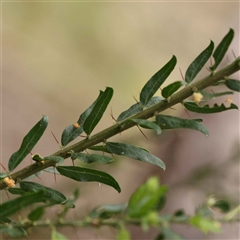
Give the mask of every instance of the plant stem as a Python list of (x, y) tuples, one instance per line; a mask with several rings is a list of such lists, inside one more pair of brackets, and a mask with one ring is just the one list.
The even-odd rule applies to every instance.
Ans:
[[(214, 73), (212, 73), (208, 76), (187, 86), (185, 88), (174, 94), (168, 99), (164, 100), (153, 106), (144, 110), (142, 112), (130, 117), (137, 119), (147, 119), (169, 108), (178, 103), (182, 103), (184, 100), (192, 95), (194, 91), (198, 90), (202, 90), (208, 87), (230, 75), (240, 70), (240, 57), (224, 68)], [(132, 127), (138, 124), (127, 119), (117, 123), (110, 127), (88, 138), (78, 142), (77, 143), (63, 149), (52, 154), (52, 156), (60, 156), (65, 159), (70, 157), (70, 151), (80, 152), (88, 148), (97, 144), (105, 141), (111, 137)], [(56, 162), (47, 159), (44, 163), (40, 163), (40, 162), (32, 164), (15, 173), (9, 175), (16, 183), (42, 170), (52, 166), (56, 166)], [(0, 184), (0, 190), (6, 189), (7, 185), (1, 179)]]

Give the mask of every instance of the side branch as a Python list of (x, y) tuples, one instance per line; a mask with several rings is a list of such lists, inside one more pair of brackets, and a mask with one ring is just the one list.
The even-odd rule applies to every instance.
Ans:
[[(153, 106), (144, 110), (141, 112), (131, 117), (131, 118), (146, 119), (153, 117), (156, 113), (159, 113), (171, 107), (176, 104), (181, 102), (192, 95), (194, 91), (198, 90), (202, 90), (208, 87), (230, 75), (240, 70), (240, 57), (224, 68), (196, 82), (191, 84), (175, 94), (171, 96), (168, 100), (164, 100)], [(104, 141), (111, 137), (132, 127), (136, 125), (136, 123), (127, 119), (126, 119), (92, 136), (88, 139), (82, 140), (77, 143), (72, 145), (52, 154), (52, 156), (60, 156), (66, 159), (66, 158), (70, 157), (70, 151), (80, 152), (88, 148)], [(56, 166), (56, 162), (49, 160), (47, 160), (42, 163), (38, 162), (30, 165), (15, 173), (9, 175), (16, 183), (42, 170), (52, 166)], [(4, 189), (8, 186), (1, 179), (0, 184), (0, 190)]]

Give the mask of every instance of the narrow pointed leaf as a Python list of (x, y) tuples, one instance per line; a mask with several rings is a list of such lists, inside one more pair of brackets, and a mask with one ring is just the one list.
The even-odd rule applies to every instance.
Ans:
[(93, 130), (98, 123), (102, 117), (112, 97), (113, 93), (113, 89), (108, 87), (107, 87), (105, 91), (100, 95), (95, 104), (91, 112), (87, 118), (86, 119), (83, 126), (84, 132), (88, 135), (90, 135)]
[(157, 177), (153, 177), (149, 179), (148, 178), (147, 182), (140, 186), (132, 195), (129, 201), (128, 206), (128, 215), (133, 218), (137, 218), (141, 217), (145, 215), (149, 212), (155, 209), (155, 207), (158, 203), (159, 199), (164, 196), (165, 196), (167, 190), (166, 186), (161, 186)]
[(161, 134), (162, 132), (161, 127), (157, 124), (148, 120), (140, 119), (129, 119), (132, 121), (136, 123), (140, 126), (144, 128), (152, 129), (156, 131), (157, 134)]
[(162, 68), (150, 78), (150, 79), (145, 85), (142, 89), (140, 95), (140, 103), (142, 106), (146, 106), (147, 104), (160, 87), (170, 74), (174, 68), (177, 62), (177, 60), (175, 56), (173, 56), (169, 62)]
[(71, 155), (71, 159), (73, 160), (78, 159), (84, 162), (85, 163), (90, 163), (97, 162), (101, 163), (108, 164), (114, 161), (114, 159), (108, 156), (101, 155), (97, 154), (90, 154), (78, 153), (74, 153)]
[(209, 233), (220, 233), (221, 231), (220, 224), (216, 220), (209, 218), (204, 217), (199, 215), (195, 215), (190, 219), (189, 223), (195, 227), (200, 229), (200, 230), (206, 234)]
[(0, 173), (0, 179), (3, 179), (9, 175), (6, 173)]
[[(143, 109), (140, 105), (140, 103), (135, 103), (137, 104), (132, 105), (130, 108), (125, 111), (121, 113), (117, 119), (118, 122), (126, 119), (142, 111)], [(161, 97), (157, 96), (153, 97), (152, 97), (148, 103), (147, 102), (146, 108), (148, 108), (158, 103), (163, 100), (165, 100)]]
[(51, 240), (68, 240), (65, 236), (55, 230), (55, 227), (52, 231), (51, 236)]
[(235, 93), (230, 91), (225, 92), (215, 93), (210, 93), (203, 91), (196, 91), (196, 93), (202, 93), (200, 94), (204, 97), (204, 101), (207, 101), (211, 99), (215, 99), (214, 98), (226, 95), (231, 95)]
[(239, 80), (231, 79), (227, 79), (225, 83), (228, 88), (234, 91), (240, 92), (240, 82)]
[(50, 173), (56, 174), (60, 174), (55, 167), (50, 167), (43, 170), (44, 171)]
[(165, 115), (157, 115), (156, 118), (156, 123), (160, 125), (162, 129), (171, 129), (182, 128), (186, 128), (196, 130), (202, 132), (207, 138), (209, 134), (209, 133), (206, 127), (197, 121), (195, 120), (184, 119), (176, 117)]
[(100, 145), (96, 146), (90, 147), (88, 149), (95, 151), (99, 151), (103, 152), (110, 153), (107, 149), (106, 146)]
[(121, 213), (125, 211), (127, 207), (127, 203), (122, 203), (124, 204), (119, 204), (105, 205), (101, 205), (96, 207), (92, 209), (88, 216), (88, 217), (93, 218), (97, 218), (106, 219), (111, 217), (117, 214)]
[(169, 228), (165, 226), (164, 225), (161, 229), (162, 231), (163, 236), (164, 234), (164, 239), (179, 240), (184, 240), (186, 239), (176, 233), (172, 230)]
[(65, 146), (70, 142), (77, 138), (83, 131), (83, 126), (86, 119), (89, 115), (91, 112), (97, 101), (97, 100), (103, 92), (101, 90), (98, 97), (82, 114), (81, 114), (77, 122), (77, 124), (72, 124), (65, 128), (62, 134), (61, 141), (62, 146)]
[(220, 212), (226, 213), (230, 211), (231, 209), (230, 203), (224, 200), (219, 200), (213, 205), (214, 208), (218, 208), (218, 209), (222, 211)]
[(43, 117), (28, 133), (24, 138), (20, 148), (17, 152), (13, 153), (8, 163), (8, 167), (10, 171), (14, 170), (23, 160), (31, 151), (36, 144), (39, 140), (47, 127), (48, 123), (48, 118), (47, 116), (43, 116)]
[(0, 229), (1, 233), (7, 234), (9, 236), (7, 237), (14, 238), (19, 238), (23, 237), (25, 238), (27, 237), (27, 233), (23, 228), (13, 227), (4, 227)]
[(50, 160), (60, 164), (63, 162), (64, 162), (64, 158), (63, 158), (59, 156), (46, 156), (48, 157), (44, 157), (43, 160)]
[(73, 124), (70, 125), (64, 129), (64, 130), (61, 137), (61, 145), (64, 147), (65, 146), (72, 141), (78, 137), (79, 137), (79, 135), (83, 132), (83, 128), (80, 124), (78, 128)]
[(33, 155), (32, 156), (32, 160), (37, 161), (35, 162), (39, 162), (43, 160), (43, 159), (39, 154), (35, 154)]
[(84, 168), (71, 166), (58, 166), (57, 169), (61, 174), (67, 177), (75, 180), (81, 182), (90, 182), (94, 181), (98, 182), (103, 183), (110, 186), (114, 188), (119, 192), (121, 192), (121, 189), (119, 185), (115, 179), (107, 173), (91, 169)]
[(140, 103), (135, 103), (137, 104), (134, 104), (128, 109), (123, 112), (118, 116), (117, 121), (119, 122), (128, 118), (142, 111), (143, 110), (139, 104)]
[(235, 104), (231, 103), (230, 107), (225, 107), (224, 104), (218, 105), (216, 104), (215, 103), (213, 107), (209, 107), (209, 105), (207, 105), (201, 106), (196, 103), (192, 101), (186, 101), (183, 103), (186, 109), (193, 112), (205, 114), (217, 113), (220, 112), (232, 109), (238, 109), (238, 108)]
[(8, 217), (16, 213), (20, 210), (34, 203), (40, 202), (43, 196), (43, 192), (39, 192), (37, 193), (31, 193), (25, 194), (25, 195), (6, 202), (0, 205), (0, 219), (3, 218)]
[(229, 31), (222, 40), (215, 50), (213, 54), (213, 57), (215, 62), (213, 66), (209, 68), (213, 71), (217, 68), (220, 63), (225, 55), (233, 39), (234, 35), (234, 31), (235, 30), (231, 29)]
[(114, 142), (107, 142), (106, 145), (107, 148), (111, 153), (119, 155), (127, 156), (131, 158), (145, 162), (147, 162), (158, 166), (165, 170), (166, 168), (166, 167), (163, 161), (155, 156), (146, 151), (141, 148), (137, 147), (127, 144), (120, 143)]
[(39, 207), (38, 207), (32, 211), (28, 214), (28, 219), (31, 221), (36, 221), (40, 219), (43, 215), (45, 212), (45, 206), (41, 206)]
[(163, 88), (162, 92), (162, 96), (165, 98), (168, 98), (169, 97), (174, 93), (181, 87), (187, 84), (183, 81), (177, 81), (175, 82), (174, 82), (170, 84), (164, 88)]
[(26, 192), (19, 188), (8, 188), (8, 190), (11, 194), (18, 195), (22, 195), (26, 193)]
[(67, 200), (65, 196), (61, 193), (58, 191), (48, 187), (46, 187), (37, 183), (33, 182), (21, 181), (20, 183), (20, 187), (23, 191), (28, 192), (43, 192), (44, 196), (44, 199), (53, 203), (60, 204), (62, 204), (66, 202)]
[(209, 45), (204, 51), (200, 53), (196, 59), (191, 63), (186, 72), (185, 77), (185, 81), (188, 83), (190, 83), (196, 76), (201, 70), (207, 62), (211, 56), (212, 52), (214, 48), (214, 43), (211, 41)]

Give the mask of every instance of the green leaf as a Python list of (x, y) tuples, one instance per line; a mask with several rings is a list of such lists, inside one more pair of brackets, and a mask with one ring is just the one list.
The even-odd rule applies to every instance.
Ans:
[(121, 192), (121, 189), (119, 185), (115, 179), (107, 173), (91, 169), (84, 168), (71, 166), (58, 166), (57, 169), (61, 174), (69, 178), (73, 179), (77, 181), (84, 182), (90, 182), (94, 181), (98, 182), (103, 183), (110, 186), (114, 188), (119, 192)]
[(165, 115), (157, 115), (156, 118), (156, 123), (160, 125), (162, 129), (169, 129), (184, 128), (193, 129), (202, 132), (206, 137), (209, 135), (208, 131), (205, 126), (199, 123), (198, 121), (194, 120), (184, 119), (176, 117)]
[(0, 224), (7, 223), (11, 223), (12, 222), (11, 219), (7, 218), (0, 218)]
[(151, 77), (149, 81), (145, 84), (141, 91), (140, 96), (140, 105), (145, 106), (146, 106), (149, 101), (160, 87), (170, 74), (174, 68), (177, 62), (177, 60), (175, 56), (173, 56), (169, 62), (156, 73)]
[(136, 218), (142, 217), (147, 215), (149, 212), (153, 210), (158, 203), (160, 198), (166, 194), (167, 188), (164, 186), (160, 186), (159, 181), (156, 177), (152, 177), (144, 184), (142, 185), (134, 192), (129, 201), (128, 208), (128, 213), (129, 217)]
[(219, 209), (224, 213), (229, 212), (231, 208), (230, 204), (228, 204), (230, 203), (224, 200), (218, 200), (213, 206), (214, 208), (218, 208)]
[(225, 83), (228, 88), (234, 91), (240, 92), (240, 82), (239, 80), (231, 79), (227, 79)]
[(220, 233), (221, 231), (221, 227), (220, 223), (214, 220), (204, 217), (198, 215), (194, 215), (190, 220), (190, 224), (198, 228), (203, 232), (206, 234), (209, 233)]
[(0, 217), (1, 219), (7, 217), (8, 217), (16, 213), (20, 210), (34, 203), (39, 202), (41, 201), (43, 196), (43, 192), (40, 192), (36, 193), (28, 193), (23, 196), (10, 200), (0, 205)]
[(96, 146), (94, 146), (87, 148), (94, 151), (99, 151), (109, 153), (111, 152), (107, 150), (106, 146), (100, 145)]
[(104, 92), (102, 91), (101, 90), (97, 98), (91, 105), (91, 106), (86, 109), (80, 116), (77, 122), (77, 124), (72, 124), (65, 128), (62, 134), (61, 141), (62, 146), (65, 146), (72, 141), (78, 137), (83, 131), (83, 125), (87, 117), (88, 117), (96, 103), (98, 99), (101, 95)]
[(6, 173), (0, 173), (0, 179), (3, 179), (9, 175)]
[(8, 188), (8, 190), (11, 194), (18, 195), (22, 195), (26, 193), (26, 192), (19, 188)]
[(10, 171), (14, 170), (23, 160), (31, 151), (36, 144), (39, 140), (43, 134), (48, 124), (48, 117), (44, 115), (42, 119), (32, 128), (24, 138), (20, 148), (17, 152), (13, 153), (8, 163), (8, 167)]
[(56, 174), (60, 174), (56, 169), (55, 167), (50, 167), (43, 170), (44, 171), (50, 173)]
[(60, 204), (64, 204), (67, 200), (65, 196), (61, 193), (58, 191), (48, 187), (46, 187), (37, 183), (33, 182), (21, 181), (20, 183), (20, 187), (23, 191), (28, 192), (40, 192), (40, 191), (44, 193), (44, 199), (51, 202), (51, 203)]
[(0, 229), (1, 232), (8, 235), (10, 238), (14, 238), (27, 237), (27, 234), (25, 230), (21, 228), (14, 227), (8, 226), (10, 227), (5, 227)]
[(235, 93), (230, 91), (225, 92), (215, 93), (210, 93), (203, 91), (197, 91), (194, 93), (202, 93), (200, 94), (204, 97), (204, 101), (207, 101), (211, 99), (215, 99), (214, 98), (226, 95), (229, 95)]
[(39, 162), (43, 160), (43, 159), (39, 154), (35, 154), (33, 155), (32, 156), (32, 160), (37, 161), (35, 162)]
[(101, 90), (98, 97), (82, 114), (81, 114), (77, 122), (77, 124), (72, 124), (65, 128), (62, 134), (61, 141), (62, 146), (65, 146), (70, 142), (77, 138), (83, 131), (83, 126), (86, 119), (88, 117), (96, 103), (98, 99), (103, 92)]
[(157, 134), (161, 134), (162, 132), (161, 128), (160, 127), (160, 126), (155, 123), (148, 120), (140, 119), (130, 119), (130, 121), (132, 121), (136, 123), (140, 126), (144, 128), (151, 129), (155, 130)]
[(128, 118), (142, 111), (144, 109), (138, 104), (140, 103), (137, 103), (133, 105), (128, 109), (120, 114), (117, 119), (117, 122), (119, 122)]
[(83, 126), (84, 132), (88, 135), (90, 135), (93, 130), (98, 123), (102, 117), (113, 95), (113, 89), (108, 87), (107, 87), (105, 91), (100, 95), (95, 104), (91, 112), (85, 121)]
[(231, 29), (229, 31), (222, 40), (215, 50), (213, 54), (213, 57), (215, 61), (214, 65), (211, 67), (209, 68), (213, 71), (217, 68), (220, 63), (225, 55), (233, 39), (234, 35), (234, 31), (235, 30)]
[(125, 226), (121, 226), (121, 227), (116, 237), (116, 240), (131, 240), (131, 236), (129, 231), (127, 230)]
[(165, 98), (168, 98), (169, 97), (174, 93), (181, 87), (187, 84), (183, 81), (177, 81), (175, 82), (174, 82), (170, 84), (164, 88), (163, 88), (162, 92), (162, 96)]
[(73, 160), (78, 159), (84, 162), (85, 163), (90, 163), (97, 162), (101, 163), (108, 164), (114, 161), (114, 159), (108, 156), (100, 155), (96, 154), (92, 154), (76, 153), (72, 153), (71, 158)]
[(162, 230), (162, 234), (163, 234), (165, 238), (164, 239), (179, 240), (184, 240), (186, 239), (174, 232), (174, 231), (167, 227), (164, 226), (160, 229)]
[(54, 227), (52, 230), (51, 236), (51, 240), (68, 240), (65, 236), (56, 231)]
[(63, 158), (59, 156), (46, 156), (48, 157), (44, 157), (43, 160), (50, 160), (60, 164), (63, 162), (64, 162), (64, 158)]
[(75, 124), (70, 124), (72, 125), (67, 126), (64, 130), (61, 137), (61, 145), (64, 147), (65, 146), (72, 141), (78, 137), (79, 137), (79, 136), (83, 131), (83, 127), (79, 125), (79, 128), (78, 126), (77, 128)]
[(214, 43), (211, 41), (209, 45), (204, 51), (199, 54), (195, 60), (191, 63), (186, 72), (185, 77), (185, 81), (188, 83), (190, 83), (196, 76), (201, 70), (204, 66), (211, 56), (212, 52), (214, 48)]
[(119, 155), (127, 156), (131, 158), (145, 162), (147, 162), (158, 166), (165, 170), (166, 168), (166, 167), (163, 161), (155, 156), (149, 153), (141, 148), (133, 146), (128, 144), (113, 142), (107, 142), (106, 145), (107, 148), (111, 153)]
[(38, 207), (31, 211), (28, 215), (28, 219), (31, 221), (36, 221), (40, 219), (44, 214), (45, 212), (45, 207), (43, 206), (39, 206), (41, 207)]
[(214, 106), (210, 108), (209, 105), (207, 105), (201, 106), (196, 103), (192, 101), (184, 101), (184, 105), (187, 110), (198, 113), (207, 114), (216, 113), (232, 109), (238, 109), (238, 107), (236, 105), (231, 103), (230, 107), (225, 107), (224, 104), (222, 104), (219, 106), (216, 104), (214, 104)]
[[(142, 111), (143, 109), (144, 108), (140, 106), (140, 103), (137, 103), (131, 106), (131, 107), (120, 114), (117, 119), (117, 122), (119, 122), (128, 118)], [(163, 100), (165, 100), (161, 97), (157, 96), (153, 97), (152, 97), (148, 103), (147, 102), (146, 108), (148, 108), (158, 103)]]
[(119, 214), (123, 212), (127, 209), (127, 204), (125, 203), (121, 204), (104, 205), (96, 206), (96, 207), (92, 209), (88, 216), (88, 217), (93, 218), (97, 218), (106, 219), (111, 217), (117, 214)]

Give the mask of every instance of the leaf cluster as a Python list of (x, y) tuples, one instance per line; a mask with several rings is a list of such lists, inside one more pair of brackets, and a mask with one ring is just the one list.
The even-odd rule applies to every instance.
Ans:
[[(95, 101), (81, 114), (76, 122), (71, 124), (64, 129), (61, 136), (61, 149), (52, 155), (43, 157), (38, 154), (32, 155), (32, 159), (35, 163), (17, 172), (12, 173), (21, 163), (38, 142), (48, 126), (48, 117), (44, 115), (36, 125), (25, 136), (18, 151), (14, 152), (8, 162), (8, 172), (0, 174), (0, 189), (6, 189), (9, 193), (21, 196), (0, 205), (0, 232), (14, 237), (27, 235), (26, 230), (42, 219), (47, 208), (57, 204), (63, 205), (62, 211), (58, 216), (56, 226), (60, 225), (68, 210), (75, 207), (74, 203), (78, 197), (78, 192), (74, 193), (73, 198), (69, 199), (60, 192), (56, 190), (34, 182), (26, 181), (26, 177), (38, 175), (43, 170), (53, 174), (58, 174), (79, 182), (90, 182), (94, 181), (108, 185), (120, 193), (122, 189), (116, 179), (105, 172), (81, 166), (81, 163), (88, 164), (96, 163), (109, 164), (115, 161), (115, 155), (123, 156), (136, 160), (153, 164), (166, 171), (166, 166), (163, 160), (143, 148), (120, 142), (109, 142), (109, 138), (134, 126), (143, 129), (156, 132), (158, 135), (167, 130), (180, 128), (199, 131), (207, 137), (210, 133), (202, 123), (203, 119), (187, 119), (161, 114), (162, 111), (178, 103), (189, 111), (201, 114), (210, 114), (238, 108), (233, 102), (228, 106), (215, 104), (211, 107), (207, 102), (217, 97), (233, 94), (232, 90), (240, 93), (240, 81), (228, 77), (240, 69), (240, 61), (239, 57), (230, 65), (216, 72), (218, 66), (225, 55), (234, 36), (234, 32), (231, 28), (215, 50), (213, 41), (199, 54), (187, 68), (184, 81), (176, 81), (163, 88), (161, 92), (163, 96), (154, 96), (174, 69), (177, 63), (177, 59), (175, 55), (145, 83), (139, 95), (139, 101), (125, 110), (118, 116), (114, 125), (94, 135), (92, 133), (104, 114), (113, 96), (113, 89), (109, 87), (99, 93)], [(212, 232), (217, 232), (221, 229), (215, 220), (204, 215), (202, 209), (198, 210), (194, 216), (190, 218), (180, 211), (170, 216), (162, 216), (158, 214), (164, 205), (166, 200), (167, 186), (161, 186), (156, 178), (151, 178), (131, 196), (128, 204), (98, 206), (92, 210), (79, 226), (94, 225), (109, 225), (119, 228), (118, 239), (131, 238), (124, 223), (139, 223), (145, 231), (151, 226), (161, 226), (161, 232), (157, 239), (183, 239), (171, 230), (169, 226), (170, 222), (182, 222), (195, 226), (205, 233)], [(26, 222), (17, 224), (9, 218), (20, 210), (36, 203), (40, 204), (28, 214)], [(214, 60), (214, 65), (209, 67), (211, 74), (205, 78), (194, 83), (192, 82), (207, 63), (212, 55)], [(202, 90), (209, 86), (216, 87), (223, 84), (232, 91), (210, 93)], [(223, 201), (214, 203), (211, 207), (219, 208), (225, 211), (229, 211), (228, 203)], [(64, 238), (56, 230), (53, 223), (52, 228), (52, 239)], [(70, 146), (66, 146), (77, 138), (84, 133), (85, 139)], [(120, 221), (106, 221), (119, 214), (125, 217)], [(73, 166), (66, 166), (64, 159), (71, 157)], [(75, 166), (77, 160), (80, 166)], [(154, 116), (154, 120), (147, 120)], [(19, 188), (14, 186), (19, 183)], [(39, 222), (39, 226), (45, 225)], [(190, 95), (194, 99), (189, 99)]]

